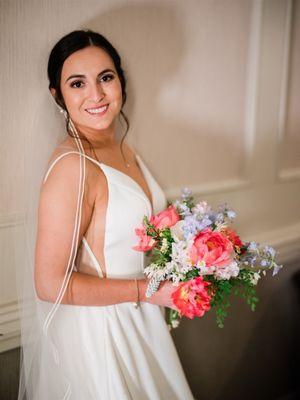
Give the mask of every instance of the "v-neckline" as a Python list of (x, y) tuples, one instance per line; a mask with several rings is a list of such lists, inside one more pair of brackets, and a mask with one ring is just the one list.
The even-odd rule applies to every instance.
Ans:
[[(135, 184), (142, 192), (144, 196), (147, 200), (150, 205), (151, 211), (153, 215), (154, 211), (154, 208), (152, 203), (147, 195), (144, 190), (138, 182), (129, 175), (122, 171), (116, 168), (102, 162), (97, 162), (100, 164), (98, 165), (103, 165), (112, 169), (116, 171), (130, 179), (131, 181), (135, 183)], [(150, 186), (146, 177), (146, 175), (143, 169), (142, 161), (137, 153), (135, 155), (135, 159), (136, 159), (141, 172), (148, 187), (151, 194), (152, 200), (153, 200), (151, 187)]]

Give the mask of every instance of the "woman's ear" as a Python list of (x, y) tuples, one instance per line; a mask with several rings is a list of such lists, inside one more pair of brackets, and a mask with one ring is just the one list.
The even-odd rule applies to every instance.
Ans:
[(55, 100), (56, 96), (56, 90), (54, 88), (50, 88), (50, 91), (52, 95), (54, 98)]
[(50, 88), (51, 95), (52, 95), (55, 101), (61, 108), (66, 109), (66, 107), (63, 100), (64, 99), (60, 100), (57, 98), (57, 93), (56, 89), (52, 88)]

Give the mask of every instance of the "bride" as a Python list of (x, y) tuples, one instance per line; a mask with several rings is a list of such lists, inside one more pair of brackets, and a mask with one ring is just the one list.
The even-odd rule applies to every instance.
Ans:
[(155, 214), (166, 207), (166, 198), (161, 188), (135, 150), (122, 140), (120, 146), (116, 134), (116, 122), (121, 115), (129, 128), (129, 123), (122, 109), (126, 100), (126, 82), (119, 54), (109, 41), (100, 34), (89, 30), (72, 32), (60, 39), (51, 51), (48, 63), (49, 90), (66, 119), (67, 136), (53, 151), (40, 189), (34, 263), (34, 286), (36, 294), (36, 321), (28, 342), (23, 340), (19, 395), (19, 399), (56, 400), (60, 399), (85, 400), (120, 400), (125, 399), (144, 400), (188, 400), (193, 398), (164, 317), (165, 307), (175, 308), (170, 297), (174, 288), (171, 282), (164, 281), (157, 292), (149, 298), (145, 296), (148, 281), (143, 275), (144, 255), (131, 248), (138, 243), (134, 229), (140, 226), (144, 215)]

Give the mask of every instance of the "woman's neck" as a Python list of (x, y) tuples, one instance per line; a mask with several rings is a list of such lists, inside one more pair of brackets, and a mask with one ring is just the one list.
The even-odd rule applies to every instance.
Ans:
[[(116, 131), (115, 126), (112, 126), (107, 129), (103, 130), (99, 130), (87, 129), (86, 127), (76, 126), (76, 128), (80, 138), (86, 139), (93, 145), (94, 149), (101, 148), (101, 149), (105, 148), (110, 149), (108, 148), (113, 148), (118, 145), (116, 137)], [(89, 144), (86, 140), (82, 140), (83, 148), (89, 148)]]

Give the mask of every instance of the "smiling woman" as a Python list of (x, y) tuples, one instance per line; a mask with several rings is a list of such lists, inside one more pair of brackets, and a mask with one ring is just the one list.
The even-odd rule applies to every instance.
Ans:
[(39, 193), (37, 233), (34, 245), (34, 259), (32, 270), (34, 293), (25, 293), (26, 297), (34, 297), (36, 311), (28, 325), (28, 315), (23, 318), (22, 345), (23, 358), (20, 378), (19, 399), (72, 400), (93, 399), (97, 400), (142, 399), (193, 399), (192, 395), (164, 317), (164, 307), (175, 308), (170, 297), (175, 287), (167, 280), (151, 298), (146, 298), (145, 293), (148, 282), (143, 273), (143, 254), (132, 249), (136, 241), (135, 230), (144, 216), (161, 211), (166, 205), (165, 194), (139, 155), (127, 143), (122, 150), (117, 138), (117, 120), (122, 114), (129, 126), (128, 120), (122, 110), (126, 100), (126, 82), (119, 54), (103, 35), (89, 31), (73, 31), (61, 39), (51, 51), (48, 66), (49, 90), (66, 118), (68, 135), (52, 152)]
[[(112, 59), (105, 51), (98, 47), (94, 46), (89, 46), (70, 55), (66, 60), (63, 66), (61, 76), (61, 91), (66, 107), (72, 118), (74, 124), (81, 130), (89, 131), (91, 139), (95, 142), (99, 137), (98, 129), (100, 129), (109, 136), (109, 131), (114, 121), (119, 115), (122, 105), (122, 90), (121, 83), (116, 70)], [(55, 89), (51, 87), (51, 93), (55, 96)]]

